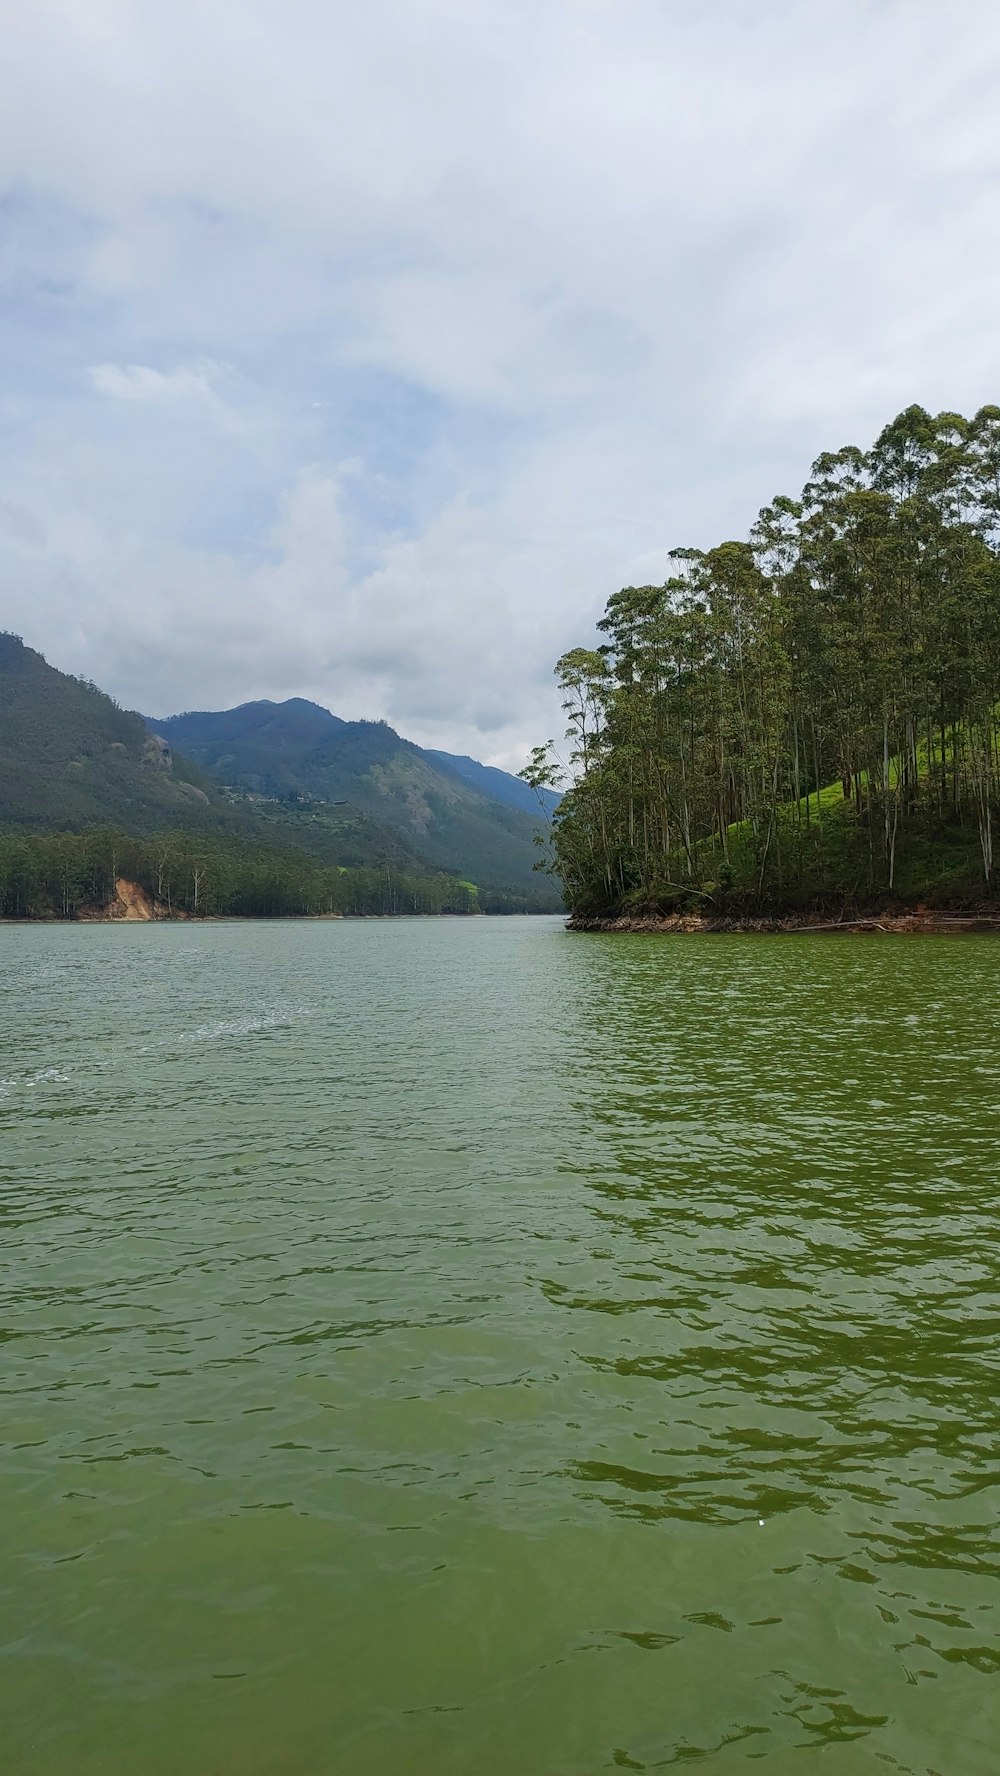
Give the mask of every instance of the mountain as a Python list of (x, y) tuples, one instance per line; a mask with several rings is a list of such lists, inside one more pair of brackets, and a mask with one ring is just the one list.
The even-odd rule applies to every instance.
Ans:
[(196, 712), (149, 720), (151, 730), (195, 761), (215, 782), (234, 791), (330, 806), (347, 803), (393, 831), (438, 867), (453, 869), (482, 886), (528, 893), (537, 905), (560, 906), (558, 892), (533, 868), (540, 853), (534, 839), (541, 822), (533, 794), (519, 780), (466, 759), (423, 751), (383, 722), (343, 721), (315, 704), (295, 700), (285, 703), (252, 703), (222, 712)]
[(84, 833), (103, 826), (138, 839), (169, 833), (244, 858), (306, 857), (323, 868), (361, 869), (414, 878), (460, 876), (481, 888), (479, 905), (489, 911), (557, 909), (562, 901), (548, 879), (534, 871), (536, 818), (477, 788), (448, 764), (434, 760), (382, 723), (345, 722), (305, 699), (248, 704), (232, 711), (194, 713), (155, 723), (123, 709), (91, 683), (59, 672), (16, 636), (0, 634), (0, 830)]
[(293, 698), (278, 704), (264, 699), (221, 712), (191, 712), (161, 720), (145, 717), (148, 728), (199, 761), (215, 780), (266, 795), (286, 795), (303, 791), (298, 768), (301, 759), (330, 734), (347, 725), (324, 708), (305, 699)]
[[(373, 724), (349, 724), (323, 707), (295, 697), (278, 704), (264, 699), (221, 712), (190, 712), (165, 718), (145, 718), (150, 729), (182, 747), (219, 781), (238, 781), (242, 786), (264, 794), (303, 793), (303, 772), (310, 749), (336, 729)], [(463, 755), (415, 747), (424, 758), (458, 776), (491, 799), (538, 818), (540, 807), (538, 794), (516, 776)], [(561, 799), (555, 791), (541, 791), (541, 809), (550, 816)]]
[[(16, 636), (0, 633), (0, 826), (9, 830), (81, 832), (111, 825), (138, 839), (166, 830), (270, 855), (291, 850), (329, 867), (387, 869), (426, 876), (440, 869), (402, 831), (387, 829), (358, 807), (295, 807), (272, 801), (233, 801), (208, 774), (150, 729), (142, 716), (123, 710), (93, 684), (60, 672)], [(337, 719), (307, 702), (281, 706), (286, 712), (272, 742), (277, 757), (283, 744), (304, 743), (312, 733), (338, 727)], [(257, 714), (257, 728), (266, 729), (268, 716)]]
[(456, 772), (476, 788), (509, 806), (522, 810), (537, 820), (540, 812), (550, 817), (561, 800), (560, 793), (547, 789), (536, 792), (519, 778), (496, 767), (486, 766), (468, 756), (427, 749), (424, 756)]
[(219, 799), (213, 784), (197, 768), (172, 757), (170, 746), (149, 732), (141, 716), (124, 711), (93, 685), (60, 673), (14, 635), (0, 634), (0, 819), (8, 824), (71, 829), (115, 819), (136, 830), (202, 819)]

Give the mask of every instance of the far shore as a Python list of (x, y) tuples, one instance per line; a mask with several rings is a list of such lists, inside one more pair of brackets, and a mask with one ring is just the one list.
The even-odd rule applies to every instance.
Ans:
[(82, 906), (63, 914), (53, 911), (23, 918), (0, 918), (0, 925), (165, 923), (206, 924), (226, 922), (256, 923), (287, 920), (306, 921), (459, 918), (558, 916), (558, 908), (548, 915), (532, 912), (490, 914), (479, 908), (468, 911), (415, 912), (355, 913), (332, 911), (312, 913), (236, 914), (213, 914), (172, 907), (169, 902), (155, 897), (139, 884), (122, 876), (116, 880), (114, 897), (110, 901)]
[(161, 913), (148, 917), (84, 910), (75, 914), (19, 918), (0, 917), (0, 926), (20, 927), (86, 925), (162, 924), (207, 926), (223, 923), (266, 924), (284, 922), (304, 923), (313, 922), (383, 922), (405, 920), (417, 921), (451, 919), (464, 922), (489, 918), (534, 917), (559, 916), (553, 912), (548, 913), (490, 914), (480, 911), (473, 913), (329, 913), (285, 913), (252, 915), (236, 914), (192, 914), (185, 912)]

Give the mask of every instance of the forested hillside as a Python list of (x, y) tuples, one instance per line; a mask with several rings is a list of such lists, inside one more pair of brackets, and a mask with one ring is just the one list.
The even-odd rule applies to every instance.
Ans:
[[(609, 599), (598, 649), (574, 648), (557, 663), (573, 742), (574, 784), (555, 815), (557, 862), (573, 911), (582, 916), (695, 906), (726, 912), (904, 901), (964, 905), (996, 894), (994, 848), (1000, 788), (1000, 408), (985, 407), (972, 419), (912, 407), (891, 422), (868, 452), (852, 446), (819, 457), (800, 498), (779, 497), (762, 510), (747, 540), (673, 552), (673, 575), (663, 585), (624, 588)], [(543, 748), (528, 775), (544, 786), (557, 775)]]
[(148, 728), (197, 762), (212, 779), (262, 795), (284, 797), (308, 793), (301, 765), (320, 742), (345, 724), (322, 706), (296, 698), (277, 703), (262, 699), (223, 711), (197, 711), (163, 718), (145, 717)]
[(184, 823), (206, 816), (217, 797), (205, 774), (182, 759), (173, 759), (168, 747), (148, 733), (141, 716), (122, 710), (95, 686), (57, 671), (16, 636), (0, 632), (0, 823), (45, 827), (77, 827), (113, 818), (138, 830), (172, 821)]
[(424, 756), (458, 775), (471, 785), (508, 806), (516, 808), (529, 815), (536, 824), (540, 812), (547, 818), (551, 817), (561, 798), (558, 792), (547, 786), (534, 790), (520, 776), (514, 776), (498, 768), (485, 765), (467, 755), (455, 755), (438, 750), (424, 749)]
[(537, 872), (536, 832), (544, 822), (536, 798), (523, 782), (473, 761), (421, 749), (381, 721), (344, 722), (317, 705), (294, 699), (284, 703), (253, 703), (223, 712), (196, 712), (148, 721), (152, 730), (193, 759), (217, 784), (249, 794), (332, 807), (345, 802), (394, 832), (438, 867), (449, 867), (493, 891), (511, 890), (539, 907), (557, 908), (561, 901), (551, 882)]
[(174, 825), (197, 834), (228, 835), (246, 844), (305, 851), (324, 864), (427, 871), (429, 862), (404, 835), (379, 825), (372, 817), (348, 805), (307, 808), (277, 801), (233, 803), (206, 772), (149, 730), (141, 716), (123, 710), (95, 686), (60, 672), (13, 635), (0, 634), (0, 827), (78, 831), (106, 825), (141, 836)]
[[(70, 916), (113, 899), (116, 876), (125, 872), (171, 909), (196, 913), (518, 911), (525, 902), (503, 885), (480, 896), (452, 864), (427, 857), (403, 832), (385, 827), (356, 807), (229, 799), (203, 772), (92, 685), (59, 672), (14, 635), (0, 635), (0, 917)], [(304, 704), (291, 714), (302, 730), (315, 706)]]
[(0, 917), (8, 919), (72, 918), (111, 908), (120, 879), (140, 887), (155, 905), (158, 916), (286, 917), (332, 915), (468, 914), (482, 911), (474, 884), (423, 868), (329, 866), (297, 850), (263, 846), (234, 834), (169, 832), (147, 837), (105, 828), (75, 833), (0, 832)]

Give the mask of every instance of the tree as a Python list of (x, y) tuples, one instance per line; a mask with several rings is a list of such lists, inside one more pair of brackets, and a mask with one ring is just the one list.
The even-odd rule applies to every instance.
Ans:
[[(676, 903), (679, 882), (697, 896), (723, 877), (729, 893), (761, 907), (833, 892), (893, 894), (902, 874), (911, 882), (918, 850), (962, 849), (974, 829), (982, 881), (991, 885), (1000, 767), (1000, 408), (984, 407), (973, 419), (911, 407), (885, 428), (868, 454), (853, 446), (819, 456), (799, 500), (779, 496), (761, 511), (748, 540), (672, 552), (673, 575), (660, 586), (625, 587), (608, 600), (598, 649), (572, 648), (556, 665), (568, 723), (574, 781), (554, 820), (556, 862), (573, 908), (590, 911)], [(825, 788), (838, 778), (844, 799), (838, 812)]]

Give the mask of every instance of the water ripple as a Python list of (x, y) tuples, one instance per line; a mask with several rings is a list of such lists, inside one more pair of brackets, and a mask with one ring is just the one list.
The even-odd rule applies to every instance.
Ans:
[(0, 1227), (3, 1233), (0, 1681), (14, 1776), (86, 1776), (131, 1767), (153, 1776), (316, 1776), (320, 1770), (546, 1776), (695, 1764), (715, 1776), (749, 1764), (796, 1776), (822, 1751), (824, 1776), (992, 1776), (999, 1734), (997, 1397), (1000, 947), (984, 941), (573, 939), (553, 920), (0, 931)]

